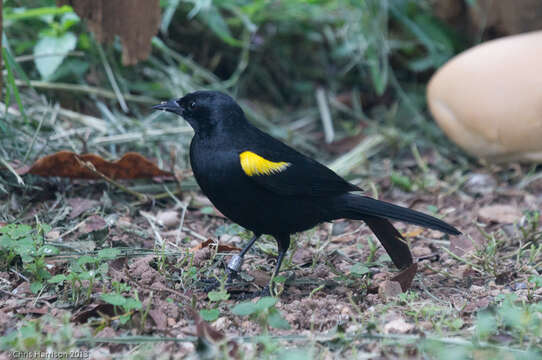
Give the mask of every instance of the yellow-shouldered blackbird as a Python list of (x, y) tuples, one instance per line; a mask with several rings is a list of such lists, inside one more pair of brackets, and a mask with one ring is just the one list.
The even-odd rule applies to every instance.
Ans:
[(406, 222), (456, 235), (460, 233), (456, 228), (436, 218), (420, 212), (354, 193), (362, 189), (349, 183), (325, 166), (291, 148), (255, 127), (247, 121), (241, 108), (230, 96), (216, 91), (198, 91), (177, 99), (165, 102), (152, 108), (174, 113), (183, 117), (195, 131), (190, 147), (190, 160), (194, 175), (202, 191), (223, 214), (234, 222), (253, 232), (254, 236), (238, 255), (234, 256), (228, 265), (229, 271), (239, 272), (245, 254), (261, 234), (269, 234), (275, 237), (278, 244), (278, 257), (274, 274), (278, 273), (284, 256), (290, 244), (290, 235), (313, 227), (319, 223), (342, 218), (363, 220), (375, 234), (397, 267), (402, 269), (412, 264), (412, 256), (400, 233), (395, 229), (388, 219)]

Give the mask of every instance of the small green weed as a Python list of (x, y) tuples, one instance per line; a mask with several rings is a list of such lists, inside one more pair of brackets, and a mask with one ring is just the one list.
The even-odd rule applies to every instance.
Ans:
[(267, 333), (269, 327), (280, 329), (288, 329), (291, 327), (288, 323), (282, 316), (279, 311), (275, 306), (277, 299), (272, 297), (263, 297), (255, 303), (251, 302), (246, 302), (238, 304), (232, 308), (232, 313), (241, 316), (248, 316), (252, 321), (256, 321), (260, 326), (265, 334)]
[(52, 277), (46, 267), (45, 261), (45, 257), (58, 254), (58, 248), (44, 243), (44, 235), (51, 230), (50, 225), (38, 223), (35, 228), (24, 224), (10, 224), (0, 228), (0, 268), (6, 270), (12, 266), (18, 267), (21, 264), (24, 273), (31, 278), (30, 290), (35, 294), (42, 289), (46, 281)]

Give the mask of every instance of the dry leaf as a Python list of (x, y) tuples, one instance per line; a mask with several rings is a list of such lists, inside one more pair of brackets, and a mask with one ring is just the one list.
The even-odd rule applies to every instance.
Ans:
[(407, 232), (402, 234), (405, 239), (417, 237), (423, 233), (424, 229), (420, 227), (417, 227), (412, 230), (407, 231)]
[[(216, 249), (217, 243), (213, 239), (209, 239), (205, 241), (190, 249), (191, 253), (208, 247), (214, 250)], [(218, 243), (218, 247), (218, 252), (226, 252), (241, 251), (241, 249), (234, 246), (222, 244)]]
[(20, 309), (17, 310), (17, 313), (20, 314), (31, 314), (44, 315), (48, 313), (49, 313), (50, 309), (46, 306), (44, 306), (40, 308), (36, 307), (31, 307)]
[(161, 309), (156, 308), (149, 310), (149, 314), (151, 318), (152, 318), (156, 325), (157, 329), (162, 330), (168, 329), (167, 328), (167, 317), (163, 310)]
[(90, 154), (78, 155), (72, 152), (66, 151), (60, 151), (60, 152), (38, 159), (29, 169), (17, 170), (20, 175), (28, 173), (41, 176), (54, 176), (85, 179), (99, 179), (99, 176), (81, 164), (78, 160), (91, 163), (95, 167), (96, 171), (112, 179), (127, 179), (144, 178), (166, 176), (171, 176), (172, 173), (159, 169), (155, 164), (138, 153), (130, 152), (125, 154), (120, 160), (113, 162), (107, 161), (95, 154)]
[(196, 334), (198, 338), (208, 344), (217, 346), (227, 346), (228, 354), (230, 358), (239, 359), (239, 352), (238, 354), (239, 347), (237, 343), (233, 340), (227, 340), (225, 335), (206, 322), (201, 317), (194, 309), (190, 309), (190, 312), (193, 318), (196, 325)]
[(73, 7), (75, 12), (86, 21), (98, 41), (103, 42), (111, 42), (118, 35), (123, 46), (122, 61), (123, 65), (132, 65), (147, 58), (151, 50), (151, 40), (158, 30), (160, 23), (160, 9), (159, 0), (95, 0), (91, 1), (83, 0), (59, 0), (58, 5), (68, 4)]
[(74, 219), (84, 212), (88, 210), (98, 206), (99, 202), (95, 200), (87, 199), (79, 197), (74, 197), (76, 198), (71, 198), (67, 199), (67, 202), (72, 209), (69, 215), (69, 219)]
[(79, 228), (79, 232), (83, 234), (87, 234), (88, 233), (105, 229), (107, 227), (107, 223), (106, 222), (101, 216), (97, 215), (93, 215), (85, 219), (85, 223)]
[(79, 323), (86, 323), (89, 318), (94, 317), (101, 317), (100, 313), (105, 314), (111, 316), (115, 316), (115, 310), (113, 304), (103, 303), (92, 303), (76, 311), (72, 316), (71, 321)]
[(478, 211), (478, 215), (481, 220), (487, 222), (492, 222), (502, 224), (510, 224), (514, 223), (520, 219), (522, 215), (518, 208), (510, 205), (490, 205), (482, 208)]

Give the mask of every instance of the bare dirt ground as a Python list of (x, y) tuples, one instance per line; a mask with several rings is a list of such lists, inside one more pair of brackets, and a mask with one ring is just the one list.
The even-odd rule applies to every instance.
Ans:
[[(453, 173), (443, 178), (433, 169), (432, 156), (426, 156), (428, 167), (425, 171), (407, 163), (401, 172), (413, 179), (409, 191), (385, 174), (377, 177), (365, 187), (382, 199), (438, 215), (464, 232), (455, 238), (434, 231), (397, 223), (419, 261), (417, 274), (406, 293), (391, 279), (398, 272), (367, 227), (358, 221), (342, 220), (294, 236), (277, 288), (280, 293), (276, 303), (248, 316), (240, 315), (235, 306), (251, 300), (267, 284), (275, 262), (276, 246), (273, 238), (262, 238), (246, 256), (242, 279), (225, 289), (208, 287), (211, 281), (225, 283), (224, 265), (251, 235), (222, 217), (198, 191), (150, 204), (133, 206), (133, 199), (98, 181), (50, 181), (48, 192), (13, 194), (10, 207), (21, 214), (21, 223), (42, 222), (50, 225), (42, 239), (61, 250), (57, 255), (45, 257), (43, 266), (51, 276), (37, 290), (32, 288), (33, 281), (15, 260), (0, 273), (0, 331), (6, 334), (23, 327), (17, 338), (5, 336), (2, 340), (22, 350), (38, 343), (50, 349), (86, 350), (92, 359), (122, 356), (161, 358), (183, 358), (187, 356), (231, 357), (326, 358), (472, 358), (482, 359), (533, 356), (540, 350), (542, 284), (537, 283), (542, 261), (538, 213), (542, 199), (542, 182), (525, 167), (481, 167), (464, 174)], [(97, 251), (109, 248), (120, 249), (111, 256)], [(287, 325), (273, 320), (276, 309)], [(513, 321), (525, 326), (523, 332)], [(140, 304), (131, 306), (128, 299)], [(90, 259), (80, 260), (86, 254)]]

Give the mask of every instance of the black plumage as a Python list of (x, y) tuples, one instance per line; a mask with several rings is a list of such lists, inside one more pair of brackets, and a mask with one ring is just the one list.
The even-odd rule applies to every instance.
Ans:
[(412, 264), (412, 257), (407, 245), (388, 219), (402, 221), (456, 235), (460, 233), (457, 229), (441, 220), (423, 213), (357, 194), (361, 189), (343, 179), (327, 167), (304, 155), (256, 128), (247, 121), (240, 106), (229, 96), (216, 91), (199, 91), (152, 107), (181, 115), (196, 131), (190, 146), (190, 159), (194, 175), (202, 191), (225, 216), (254, 233), (254, 237), (238, 256), (234, 257), (228, 267), (233, 271), (239, 271), (245, 253), (261, 234), (270, 234), (278, 241), (279, 255), (274, 275), (279, 271), (283, 257), (289, 246), (291, 234), (306, 230), (322, 222), (345, 218), (365, 221), (385, 248), (395, 265), (402, 269)]

